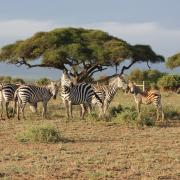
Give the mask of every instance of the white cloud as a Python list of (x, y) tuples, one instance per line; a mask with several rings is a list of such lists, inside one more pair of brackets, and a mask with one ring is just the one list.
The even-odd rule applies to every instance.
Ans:
[(11, 20), (7, 21), (0, 21), (0, 45), (4, 45), (12, 42), (17, 40), (26, 38), (39, 31), (48, 31), (54, 28), (58, 27), (73, 26), (78, 27), (82, 27), (96, 29), (100, 29), (105, 31), (113, 35), (123, 39), (130, 43), (135, 44), (147, 44), (151, 45), (153, 49), (157, 52), (162, 54), (166, 56), (170, 56), (178, 51), (180, 51), (179, 46), (180, 48), (180, 29), (171, 29), (164, 27), (159, 24), (154, 22), (132, 23), (108, 22), (85, 24), (76, 25), (78, 24), (69, 24), (65, 25), (65, 24), (58, 25), (58, 23), (51, 21), (47, 21), (25, 20)]
[(153, 49), (157, 52), (162, 54), (166, 56), (169, 56), (175, 53), (180, 50), (180, 29), (171, 29), (164, 27), (159, 24), (154, 22), (136, 23), (128, 23), (108, 22), (103, 22), (105, 23), (100, 23), (88, 24), (84, 26), (86, 27), (96, 29), (101, 29), (109, 33), (125, 40), (130, 43), (135, 44), (147, 44), (151, 45)]
[(53, 24), (49, 21), (42, 21), (24, 20), (11, 20), (7, 21), (0, 21), (0, 27), (1, 31), (0, 32), (0, 36), (13, 37), (22, 36), (26, 36), (33, 33), (37, 31), (44, 30), (49, 30), (52, 25)]

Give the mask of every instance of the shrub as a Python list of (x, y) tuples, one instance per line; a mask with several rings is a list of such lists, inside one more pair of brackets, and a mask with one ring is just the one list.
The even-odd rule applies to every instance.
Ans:
[(12, 83), (16, 83), (25, 84), (25, 81), (23, 79), (19, 78), (15, 78), (11, 80)]
[(28, 127), (24, 132), (20, 133), (18, 133), (16, 137), (19, 142), (31, 142), (48, 143), (55, 143), (66, 140), (62, 138), (60, 132), (53, 126), (46, 124), (45, 125)]
[(159, 79), (158, 84), (158, 86), (164, 89), (172, 89), (170, 90), (177, 89), (180, 85), (180, 76), (176, 75), (166, 75)]
[(41, 78), (43, 79), (40, 79), (36, 81), (37, 85), (41, 86), (45, 86), (49, 84), (50, 80), (46, 78)]
[(175, 120), (179, 120), (180, 118), (180, 111), (179, 110), (174, 108), (175, 107), (169, 106), (165, 106), (164, 109), (165, 118), (168, 119)]
[(142, 81), (145, 81), (146, 82), (146, 86), (150, 86), (151, 83), (157, 83), (158, 79), (167, 74), (165, 73), (163, 73), (157, 70), (146, 70), (142, 71), (138, 69), (134, 69), (129, 75), (129, 79), (136, 82), (137, 83), (142, 83)]
[(118, 113), (122, 112), (123, 110), (122, 106), (120, 105), (116, 106), (118, 107), (111, 107), (109, 111), (111, 117), (116, 117)]

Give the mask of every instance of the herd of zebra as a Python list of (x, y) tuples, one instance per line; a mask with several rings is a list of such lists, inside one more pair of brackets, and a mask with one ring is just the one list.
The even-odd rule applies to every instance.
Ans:
[[(72, 105), (81, 105), (81, 110), (80, 116), (83, 120), (86, 110), (87, 111), (91, 112), (93, 105), (97, 104), (99, 108), (99, 116), (105, 116), (108, 108), (112, 100), (118, 89), (123, 89), (127, 91), (127, 89), (130, 93), (134, 94), (134, 98), (137, 106), (138, 113), (140, 117), (140, 110), (141, 104), (154, 104), (156, 108), (157, 112), (157, 120), (159, 120), (159, 116), (161, 111), (162, 120), (164, 120), (164, 114), (162, 108), (161, 99), (161, 95), (159, 91), (155, 90), (147, 91), (143, 91), (133, 82), (128, 81), (123, 75), (116, 75), (110, 79), (108, 85), (95, 85), (88, 83), (82, 83), (74, 84), (70, 76), (67, 71), (63, 71), (62, 75), (59, 82), (52, 82), (47, 86), (40, 87), (36, 85), (22, 84), (9, 84), (11, 83), (4, 84), (0, 84), (0, 92), (1, 114), (1, 119), (4, 119), (3, 114), (3, 105), (5, 104), (7, 118), (14, 117), (16, 113), (19, 120), (21, 113), (24, 119), (25, 117), (24, 109), (28, 102), (33, 113), (37, 111), (37, 103), (42, 102), (43, 107), (42, 114), (43, 118), (46, 118), (47, 106), (48, 101), (52, 98), (56, 99), (57, 95), (60, 89), (60, 95), (64, 104), (66, 108), (67, 114), (68, 119), (72, 117)], [(8, 108), (10, 101), (14, 102), (13, 111), (10, 117)]]

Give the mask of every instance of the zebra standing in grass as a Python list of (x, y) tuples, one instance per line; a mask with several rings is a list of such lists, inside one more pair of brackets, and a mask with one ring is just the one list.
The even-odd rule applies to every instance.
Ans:
[(81, 118), (84, 118), (85, 111), (85, 107), (86, 107), (90, 108), (89, 109), (90, 112), (92, 108), (92, 106), (91, 106), (93, 94), (98, 100), (99, 98), (99, 101), (102, 105), (102, 101), (94, 91), (91, 85), (86, 83), (82, 83), (74, 85), (73, 84), (67, 72), (65, 71), (64, 71), (61, 77), (61, 96), (64, 104), (66, 108), (68, 119), (71, 115), (72, 118), (72, 105), (81, 105)]
[(8, 107), (10, 102), (14, 100), (14, 94), (16, 90), (20, 85), (21, 84), (14, 84), (8, 83), (6, 84), (0, 84), (0, 96), (1, 112), (1, 119), (3, 119), (3, 101), (5, 102), (5, 106), (7, 118), (10, 118), (10, 116), (8, 112)]
[(162, 121), (164, 121), (164, 115), (162, 107), (161, 99), (161, 95), (159, 91), (157, 90), (153, 90), (147, 91), (145, 92), (140, 89), (134, 82), (129, 82), (128, 86), (130, 90), (131, 93), (134, 94), (134, 98), (137, 105), (137, 107), (139, 118), (140, 116), (140, 112), (141, 104), (147, 104), (145, 105), (154, 104), (157, 110), (157, 121), (159, 121), (160, 112), (161, 110)]
[(42, 117), (45, 118), (46, 118), (47, 104), (51, 97), (53, 97), (55, 100), (59, 89), (59, 84), (54, 82), (51, 82), (51, 84), (45, 87), (41, 87), (33, 85), (23, 85), (18, 88), (15, 93), (14, 100), (15, 100), (15, 104), (18, 103), (17, 110), (17, 115), (19, 120), (20, 118), (20, 109), (23, 115), (23, 118), (25, 118), (24, 113), (24, 109), (26, 105), (26, 103), (28, 103), (33, 107), (36, 109), (37, 108), (37, 104), (38, 102), (42, 102), (43, 106)]
[(117, 75), (113, 77), (109, 80), (109, 85), (95, 85), (93, 86), (94, 90), (100, 98), (103, 103), (103, 105), (102, 110), (100, 105), (99, 107), (99, 100), (97, 98), (93, 97), (92, 103), (93, 105), (98, 104), (99, 108), (101, 112), (100, 116), (103, 113), (104, 116), (110, 104), (118, 89), (122, 89), (126, 90), (128, 86), (128, 84), (123, 75)]

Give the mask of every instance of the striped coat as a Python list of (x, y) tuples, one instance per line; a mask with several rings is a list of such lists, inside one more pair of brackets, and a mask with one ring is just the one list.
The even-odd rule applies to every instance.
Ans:
[(128, 86), (130, 90), (131, 93), (134, 94), (134, 98), (137, 105), (137, 108), (139, 116), (140, 116), (140, 112), (141, 104), (145, 104), (148, 105), (153, 103), (157, 110), (157, 120), (156, 118), (157, 122), (159, 120), (160, 112), (161, 110), (162, 122), (164, 119), (164, 115), (162, 107), (161, 99), (161, 95), (159, 91), (157, 90), (143, 91), (133, 82), (129, 82)]
[(53, 97), (55, 100), (57, 95), (59, 87), (58, 86), (55, 82), (51, 82), (51, 84), (50, 85), (45, 87), (41, 87), (33, 85), (23, 85), (18, 88), (15, 93), (15, 100), (18, 104), (17, 112), (18, 116), (18, 119), (20, 119), (20, 111), (19, 113), (20, 109), (23, 114), (23, 117), (25, 117), (24, 114), (24, 109), (27, 103), (28, 103), (36, 109), (37, 105), (38, 102), (42, 102), (43, 106), (42, 116), (46, 118), (47, 104), (51, 97)]
[(16, 90), (20, 85), (18, 84), (14, 84), (8, 83), (6, 84), (0, 84), (0, 96), (1, 112), (1, 118), (3, 118), (3, 102), (5, 102), (6, 114), (9, 119), (10, 117), (10, 116), (8, 112), (8, 107), (10, 102), (14, 100), (14, 94)]
[(68, 72), (63, 72), (62, 76), (61, 77), (61, 96), (67, 111), (67, 115), (69, 119), (70, 115), (72, 118), (72, 105), (81, 105), (82, 110), (81, 114), (81, 118), (84, 118), (85, 111), (85, 107), (89, 107), (89, 111), (91, 111), (91, 107), (93, 94), (98, 100), (99, 98), (100, 103), (102, 103), (101, 99), (98, 96), (94, 91), (91, 85), (87, 83), (82, 83), (74, 85), (73, 84), (67, 73)]
[[(102, 107), (99, 107), (100, 111), (104, 114), (105, 114), (109, 106), (118, 90), (119, 89), (127, 89), (128, 85), (128, 84), (125, 79), (122, 75), (117, 75), (109, 80), (109, 85), (95, 85), (93, 86), (94, 90), (100, 98), (102, 100), (103, 104), (102, 111), (101, 108)], [(94, 105), (99, 103), (98, 99), (95, 97), (93, 97), (92, 104)]]

